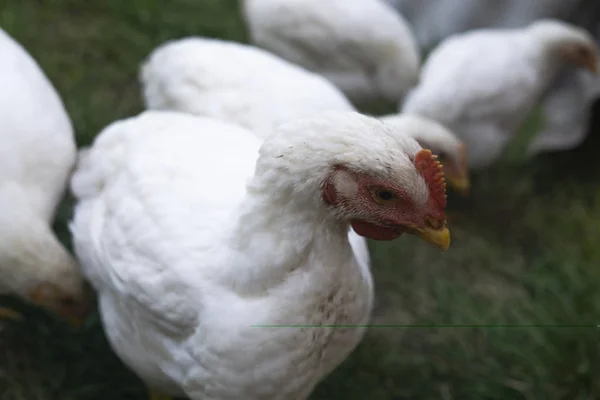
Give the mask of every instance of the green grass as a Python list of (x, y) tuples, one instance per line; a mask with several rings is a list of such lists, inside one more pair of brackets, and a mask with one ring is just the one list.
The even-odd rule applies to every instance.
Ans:
[[(600, 331), (593, 326), (600, 320), (600, 195), (600, 162), (594, 153), (599, 141), (592, 135), (579, 151), (541, 157), (527, 164), (506, 162), (473, 177), (473, 192), (467, 200), (450, 195), (449, 217), (454, 243), (445, 255), (411, 236), (391, 243), (372, 244), (377, 299), (373, 324), (417, 325), (421, 327), (373, 327), (353, 355), (315, 391), (312, 400), (496, 399), (543, 399), (588, 400), (600, 398)], [(168, 39), (189, 35), (203, 35), (244, 41), (244, 31), (234, 0), (105, 0), (96, 2), (79, 0), (4, 0), (0, 6), (0, 25), (22, 43), (39, 62), (62, 95), (76, 127), (78, 144), (87, 145), (101, 128), (116, 119), (135, 114), (142, 109), (136, 75), (139, 62), (157, 45)], [(9, 298), (8, 302), (29, 315), (27, 323), (5, 325), (0, 332), (0, 400), (56, 400), (144, 399), (146, 389), (111, 352), (96, 317), (91, 318), (83, 332), (74, 332), (45, 314)], [(60, 210), (56, 228), (63, 240), (68, 241), (65, 225), (72, 208), (68, 199)]]

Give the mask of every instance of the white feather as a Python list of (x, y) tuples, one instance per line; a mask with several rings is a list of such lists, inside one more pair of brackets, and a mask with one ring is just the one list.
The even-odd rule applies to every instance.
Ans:
[(583, 142), (588, 132), (593, 102), (600, 96), (600, 78), (593, 76), (584, 71), (568, 71), (562, 75), (545, 98), (541, 105), (544, 122), (541, 130), (529, 145), (528, 154), (532, 156), (549, 151), (563, 151), (573, 149)]
[(0, 214), (0, 291), (15, 293), (27, 297), (29, 292), (41, 284), (52, 284), (66, 295), (78, 296), (81, 292), (82, 284), (75, 261), (54, 235), (51, 227), (57, 207), (64, 193), (68, 179), (75, 162), (76, 149), (72, 125), (57, 91), (36, 62), (20, 44), (0, 28), (0, 123), (0, 208), (4, 210)]
[(316, 112), (335, 110), (339, 111), (352, 110), (352, 106), (338, 89), (322, 77), (290, 63), (261, 49), (233, 42), (197, 37), (167, 42), (153, 51), (141, 68), (140, 77), (146, 106), (150, 109), (172, 110), (207, 116), (233, 122), (253, 131), (262, 138), (266, 137), (274, 127), (283, 122), (307, 116)]

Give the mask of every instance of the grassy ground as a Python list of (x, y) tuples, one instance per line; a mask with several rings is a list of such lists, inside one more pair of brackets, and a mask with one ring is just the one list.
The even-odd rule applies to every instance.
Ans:
[[(357, 350), (332, 376), (319, 386), (312, 398), (317, 400), (486, 399), (600, 399), (600, 341), (596, 327), (600, 310), (600, 214), (600, 160), (593, 153), (598, 144), (594, 131), (585, 147), (572, 153), (546, 156), (528, 164), (508, 163), (474, 177), (474, 191), (467, 200), (451, 196), (450, 213), (453, 247), (444, 255), (413, 238), (371, 245), (378, 296), (373, 323), (421, 325), (403, 328), (373, 327)], [(152, 48), (167, 39), (196, 34), (244, 41), (244, 31), (233, 0), (102, 0), (4, 0), (0, 5), (0, 25), (28, 48), (58, 88), (75, 123), (79, 145), (87, 144), (105, 124), (142, 110), (136, 77), (138, 64)], [(0, 400), (62, 400), (143, 399), (144, 388), (110, 351), (96, 318), (91, 318), (84, 332), (73, 332), (52, 318), (14, 302), (31, 317), (27, 323), (5, 326), (0, 334)], [(65, 202), (55, 227), (64, 240), (68, 240), (64, 225), (70, 214), (70, 201)], [(450, 327), (445, 325), (469, 323), (470, 327)]]

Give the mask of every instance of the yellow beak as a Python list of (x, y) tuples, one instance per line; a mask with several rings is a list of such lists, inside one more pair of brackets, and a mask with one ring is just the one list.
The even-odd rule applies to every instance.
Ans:
[(430, 227), (416, 229), (417, 236), (426, 241), (439, 247), (442, 251), (446, 251), (449, 247), (450, 243), (450, 233), (446, 225), (439, 229), (429, 228)]
[(470, 181), (468, 175), (462, 175), (456, 176), (446, 175), (446, 178), (449, 184), (454, 190), (458, 192), (464, 196), (468, 195), (470, 187)]

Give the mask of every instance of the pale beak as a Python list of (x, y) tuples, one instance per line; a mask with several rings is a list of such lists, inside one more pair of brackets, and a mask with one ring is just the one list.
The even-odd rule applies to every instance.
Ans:
[(439, 247), (442, 251), (446, 251), (449, 247), (450, 243), (450, 232), (445, 224), (441, 229), (436, 229), (429, 227), (421, 228), (417, 228), (415, 232), (417, 236), (426, 241)]

